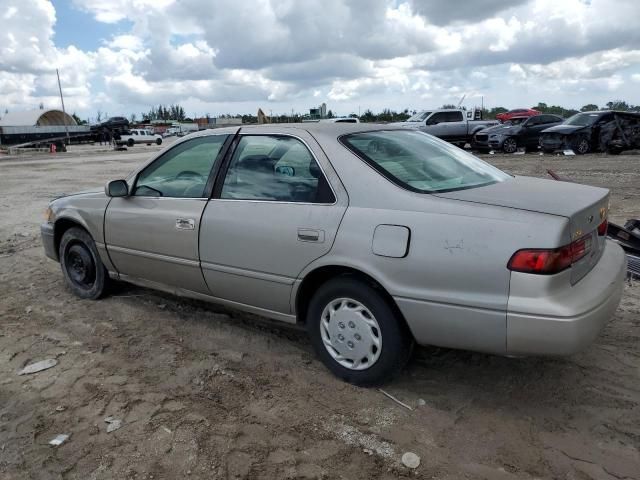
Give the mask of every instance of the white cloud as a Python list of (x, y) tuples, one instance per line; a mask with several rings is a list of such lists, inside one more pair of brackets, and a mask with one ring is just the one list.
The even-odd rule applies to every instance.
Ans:
[(51, 2), (43, 0), (2, 0), (3, 27), (0, 31), (0, 108), (34, 108), (40, 101), (57, 106), (55, 68), (59, 66), (68, 107), (92, 115), (97, 109), (126, 114), (148, 109), (149, 104), (181, 102), (203, 112), (254, 110), (268, 102), (286, 112), (330, 99), (333, 111), (355, 111), (360, 104), (365, 108), (414, 108), (456, 103), (464, 93), (470, 103), (484, 96), (485, 104), (510, 106), (535, 104), (540, 101), (578, 107), (585, 103), (605, 103), (614, 97), (640, 104), (634, 82), (640, 82), (640, 31), (631, 20), (640, 16), (640, 4), (634, 0), (520, 0), (512, 2), (493, 0), (432, 2), (425, 0), (327, 0), (300, 4), (289, 0), (219, 0), (213, 5), (207, 0), (73, 0), (76, 7), (112, 29), (112, 36), (93, 51), (76, 44), (65, 48), (55, 45), (56, 12)]

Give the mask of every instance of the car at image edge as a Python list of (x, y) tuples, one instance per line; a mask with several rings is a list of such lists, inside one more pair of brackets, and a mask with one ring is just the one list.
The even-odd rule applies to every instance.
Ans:
[(420, 131), (383, 125), (319, 123), (226, 128), (195, 133), (163, 150), (125, 179), (110, 181), (104, 189), (59, 198), (50, 202), (41, 231), (46, 256), (60, 262), (67, 286), (81, 298), (96, 299), (104, 295), (112, 278), (193, 298), (215, 302), (285, 322), (304, 325), (319, 357), (336, 376), (358, 385), (374, 385), (388, 380), (406, 364), (414, 343), (510, 355), (568, 355), (590, 345), (619, 305), (625, 277), (626, 260), (621, 247), (605, 238), (609, 197), (607, 189), (527, 177), (510, 176), (464, 151)]

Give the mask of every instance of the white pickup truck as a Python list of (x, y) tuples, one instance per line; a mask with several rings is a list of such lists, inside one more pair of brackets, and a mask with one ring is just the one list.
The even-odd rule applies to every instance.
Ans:
[(496, 120), (480, 120), (480, 110), (444, 109), (438, 109), (436, 110), (422, 111), (417, 113), (404, 122), (398, 122), (394, 124), (418, 129), (447, 141), (462, 146), (471, 142), (474, 134), (483, 129), (500, 123)]
[(149, 131), (142, 129), (133, 129), (128, 131), (128, 133), (124, 133), (120, 135), (120, 139), (115, 141), (117, 144), (132, 147), (136, 144), (145, 144), (149, 145), (153, 144), (162, 145), (162, 137)]

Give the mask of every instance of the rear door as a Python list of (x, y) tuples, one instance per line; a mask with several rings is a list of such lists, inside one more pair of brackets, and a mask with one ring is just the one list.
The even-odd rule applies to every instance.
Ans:
[(320, 147), (307, 132), (299, 132), (295, 136), (276, 133), (264, 134), (242, 134), (234, 141), (235, 148), (218, 178), (212, 200), (208, 203), (202, 218), (200, 241), (200, 258), (204, 276), (213, 296), (281, 314), (291, 314), (290, 296), (293, 284), (300, 273), (307, 265), (330, 250), (347, 205), (346, 193)]
[(202, 293), (208, 293), (199, 265), (198, 237), (201, 217), (207, 202), (212, 186), (210, 179), (228, 135), (212, 135), (196, 138), (180, 143), (159, 157), (138, 174), (131, 188), (132, 193), (130, 197), (112, 198), (107, 208), (105, 219), (105, 238), (109, 256), (120, 274)]

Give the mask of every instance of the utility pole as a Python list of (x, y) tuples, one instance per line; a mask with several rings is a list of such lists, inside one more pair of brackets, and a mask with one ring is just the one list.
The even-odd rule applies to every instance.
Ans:
[(67, 146), (70, 142), (70, 138), (66, 119), (66, 114), (64, 102), (63, 97), (58, 69), (56, 69), (57, 78), (62, 106), (63, 114), (63, 120), (65, 128), (67, 140)]

